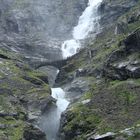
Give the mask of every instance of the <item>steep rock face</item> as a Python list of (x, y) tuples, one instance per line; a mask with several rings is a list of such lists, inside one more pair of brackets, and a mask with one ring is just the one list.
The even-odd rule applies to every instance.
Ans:
[(1, 23), (3, 23), (1, 26), (3, 32), (11, 32), (23, 34), (23, 35), (27, 34), (36, 35), (34, 34), (38, 33), (38, 35), (43, 35), (42, 38), (46, 33), (46, 37), (48, 33), (49, 37), (51, 35), (60, 37), (62, 35), (66, 33), (67, 35), (70, 31), (71, 32), (72, 27), (77, 23), (78, 19), (78, 18), (87, 5), (88, 1), (84, 0), (80, 1), (76, 1), (72, 0), (70, 1), (56, 0), (58, 1), (44, 0), (39, 1), (35, 0), (28, 1), (26, 0), (18, 0), (20, 1), (14, 0), (4, 0), (6, 1), (1, 0), (1, 5), (0, 9), (1, 13)]
[(1, 35), (0, 39), (2, 43), (1, 45), (8, 48), (14, 51), (17, 51), (25, 56), (26, 60), (33, 64), (36, 61), (53, 60), (57, 60), (62, 58), (60, 47), (62, 41), (65, 37), (68, 38), (73, 27), (73, 26), (77, 24), (78, 18), (87, 5), (87, 0), (77, 1), (72, 0), (68, 1), (59, 0), (55, 1), (47, 0), (40, 0), (42, 1), (34, 0), (29, 1), (27, 0), (4, 0), (6, 1), (1, 0), (0, 11), (0, 35)]
[(103, 1), (100, 7), (100, 11), (102, 16), (101, 18), (101, 22), (100, 20), (102, 26), (107, 26), (107, 25), (112, 23), (110, 22), (114, 22), (119, 17), (125, 13), (136, 4), (137, 1), (133, 0), (135, 1), (129, 0), (116, 0), (112, 1), (108, 0), (103, 0)]
[(41, 71), (33, 69), (34, 64), (39, 63), (52, 61), (62, 59), (61, 51), (60, 48), (62, 40), (71, 36), (71, 30), (73, 26), (77, 24), (78, 18), (87, 5), (87, 0), (77, 0), (79, 1), (71, 0), (54, 0), (56, 1), (48, 0), (5, 0), (0, 0), (0, 140), (17, 140), (22, 139), (29, 140), (33, 139), (40, 140), (45, 140), (46, 138), (45, 134), (38, 128), (32, 124), (36, 124), (38, 119), (43, 112), (47, 110), (50, 106), (55, 104), (56, 101), (51, 97), (51, 91), (49, 85), (49, 81), (50, 75), (45, 74), (50, 70), (39, 72)]
[(107, 63), (105, 68), (104, 66), (104, 74), (109, 77), (113, 79), (120, 80), (125, 80), (129, 78), (140, 78), (140, 69), (139, 60), (140, 42), (139, 44), (140, 36), (140, 29), (138, 29), (133, 33), (131, 34), (122, 41), (120, 43), (120, 49), (112, 53), (106, 63)]
[(24, 132), (23, 136), (24, 134), (24, 139), (27, 140), (32, 140), (30, 139), (39, 140), (46, 140), (46, 136), (45, 133), (41, 132), (38, 128), (34, 128), (33, 126), (29, 126), (25, 128)]
[[(31, 139), (32, 136), (38, 138), (40, 138), (40, 140), (44, 140), (45, 138), (45, 134), (39, 129), (32, 126), (32, 130), (31, 132), (30, 127), (27, 126), (32, 124), (29, 124), (34, 122), (36, 122), (38, 118), (44, 111), (45, 110), (50, 107), (50, 105), (54, 103), (55, 101), (51, 96), (51, 91), (48, 84), (48, 76), (44, 73), (42, 73), (38, 71), (33, 70), (29, 65), (25, 64), (22, 60), (20, 55), (12, 52), (13, 51), (2, 49), (0, 49), (0, 103), (0, 139), (13, 140), (18, 140), (23, 138), (23, 137), (27, 140)], [(24, 136), (25, 132), (27, 134), (25, 138)]]
[[(88, 47), (82, 50), (77, 54), (68, 60), (68, 63), (62, 67), (56, 81), (59, 84), (69, 85), (76, 79), (80, 78), (88, 80), (89, 84), (89, 90), (82, 94), (74, 103), (70, 105), (66, 112), (62, 116), (60, 131), (60, 137), (65, 140), (65, 139), (82, 140), (90, 139), (97, 140), (104, 139), (125, 140), (132, 139), (136, 140), (140, 138), (140, 134), (139, 127), (135, 124), (139, 124), (139, 120), (140, 116), (139, 111), (139, 102), (140, 98), (139, 93), (140, 89), (139, 76), (139, 26), (140, 28), (139, 13), (140, 1), (124, 0), (119, 0), (114, 1), (104, 0), (99, 10), (101, 10), (101, 19), (100, 23), (102, 28), (102, 32), (98, 34), (96, 38), (91, 42), (89, 42)], [(134, 128), (131, 134), (125, 131), (126, 128), (130, 128), (134, 126)], [(70, 84), (67, 78), (71, 79)], [(117, 135), (113, 136), (115, 132)], [(122, 133), (119, 132), (123, 129)], [(136, 133), (134, 132), (136, 129)]]

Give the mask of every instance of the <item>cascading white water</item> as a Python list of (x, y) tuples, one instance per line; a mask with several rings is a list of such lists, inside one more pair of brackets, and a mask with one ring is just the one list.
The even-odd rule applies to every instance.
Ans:
[(43, 116), (42, 117), (40, 121), (40, 126), (43, 131), (46, 132), (47, 138), (47, 140), (55, 140), (57, 139), (57, 135), (59, 128), (60, 124), (60, 120), (62, 112), (66, 110), (66, 109), (69, 104), (70, 103), (66, 100), (65, 95), (65, 93), (62, 88), (53, 88), (51, 89), (52, 93), (52, 97), (56, 99), (57, 100), (56, 105), (56, 107), (51, 108), (47, 114)]
[[(99, 17), (97, 13), (97, 8), (98, 4), (103, 0), (89, 0), (89, 2), (88, 6), (83, 13), (79, 19), (78, 25), (73, 29), (73, 37), (71, 40), (67, 40), (62, 44), (62, 48), (63, 58), (66, 58), (71, 56), (77, 53), (77, 50), (81, 48), (80, 40), (84, 39), (88, 36), (89, 32), (94, 31), (94, 30), (97, 31), (98, 29), (98, 23)], [(48, 140), (56, 140), (57, 138), (57, 133), (59, 129), (60, 122), (60, 118), (63, 111), (65, 111), (69, 103), (65, 97), (65, 93), (62, 88), (52, 88), (52, 97), (56, 99), (57, 101), (56, 105), (58, 106), (53, 108), (47, 113), (47, 115), (43, 116), (41, 122), (42, 122), (41, 126), (44, 131), (46, 132)], [(60, 71), (57, 71), (57, 75), (59, 72)], [(47, 121), (44, 121), (45, 120)]]
[(63, 58), (66, 58), (75, 54), (76, 54), (77, 51), (80, 47), (80, 42), (77, 40), (72, 39), (70, 40), (65, 41), (62, 45), (62, 50)]
[(62, 88), (52, 88), (52, 97), (56, 99), (57, 101), (56, 106), (57, 104), (58, 110), (59, 120), (60, 118), (60, 116), (63, 111), (65, 111), (69, 103), (65, 98), (65, 93)]
[(98, 21), (100, 17), (99, 16), (97, 12), (98, 5), (103, 1), (101, 0), (89, 0), (88, 6), (80, 17), (79, 20), (78, 25), (74, 27), (72, 36), (73, 34), (73, 39), (69, 40), (66, 40), (62, 45), (62, 53), (64, 58), (70, 57), (71, 56), (77, 53), (77, 52), (80, 48), (81, 47), (80, 42), (80, 40), (85, 39), (91, 31), (96, 31), (96, 33), (99, 29), (99, 26)]
[[(49, 127), (53, 129), (52, 130), (50, 133), (46, 133), (48, 134), (47, 138), (49, 139), (47, 140), (56, 140), (58, 129), (59, 131), (60, 121), (61, 115), (63, 111), (65, 111), (69, 104), (69, 103), (65, 98), (65, 93), (62, 88), (54, 88), (50, 89), (52, 90), (52, 97), (56, 99), (57, 101), (56, 103), (57, 107), (51, 115), (49, 115), (51, 120), (51, 121), (47, 123), (49, 123)], [(54, 118), (52, 121), (52, 117)]]

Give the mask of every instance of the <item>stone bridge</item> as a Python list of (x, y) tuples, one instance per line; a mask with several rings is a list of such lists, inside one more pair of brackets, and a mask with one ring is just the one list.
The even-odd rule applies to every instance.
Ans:
[(36, 70), (37, 69), (44, 66), (53, 66), (59, 69), (65, 65), (67, 64), (67, 60), (59, 60), (57, 61), (50, 61), (38, 62), (34, 63), (33, 66)]

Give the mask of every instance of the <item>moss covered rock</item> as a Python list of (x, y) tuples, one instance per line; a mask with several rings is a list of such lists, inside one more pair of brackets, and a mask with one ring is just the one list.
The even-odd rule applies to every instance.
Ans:
[[(45, 134), (38, 129), (33, 127), (32, 133), (28, 128), (27, 132), (27, 127), (29, 122), (31, 123), (36, 122), (38, 118), (45, 109), (50, 106), (50, 104), (54, 101), (52, 97), (51, 96), (51, 92), (50, 88), (48, 84), (48, 79), (47, 75), (36, 70), (34, 70), (27, 64), (23, 61), (19, 55), (18, 56), (12, 52), (8, 52), (7, 54), (7, 51), (3, 49), (0, 52), (2, 54), (0, 60), (0, 139), (4, 140), (18, 140), (23, 139), (25, 133), (31, 134), (30, 138), (24, 137), (29, 140), (32, 136), (37, 139), (38, 138), (40, 138), (40, 140), (45, 140)], [(17, 56), (15, 60), (13, 56)], [(2, 56), (7, 56), (5, 57)]]

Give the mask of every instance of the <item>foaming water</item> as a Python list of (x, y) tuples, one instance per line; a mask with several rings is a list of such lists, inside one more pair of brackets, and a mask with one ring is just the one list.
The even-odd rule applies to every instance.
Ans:
[(47, 112), (44, 116), (43, 115), (40, 121), (40, 125), (41, 129), (45, 132), (47, 136), (47, 140), (57, 140), (57, 135), (59, 128), (60, 124), (60, 120), (62, 112), (65, 111), (69, 104), (69, 103), (65, 98), (65, 91), (64, 93), (63, 89), (59, 88), (53, 88), (51, 89), (52, 93), (52, 97), (56, 99), (57, 100), (56, 104), (57, 105), (53, 107), (49, 110), (48, 114)]
[(87, 36), (89, 32), (93, 31), (95, 27), (97, 30), (97, 26), (93, 26), (96, 25), (97, 25), (97, 24), (99, 17), (97, 13), (97, 9), (98, 5), (102, 0), (89, 0), (89, 2), (88, 6), (83, 13), (79, 19), (78, 25), (75, 28), (74, 26), (73, 35), (74, 39), (83, 39)]
[(73, 38), (70, 40), (66, 40), (62, 45), (62, 50), (63, 58), (66, 58), (71, 56), (77, 53), (77, 52), (80, 48), (81, 47), (80, 40), (85, 39), (91, 31), (94, 32), (94, 31), (98, 32), (99, 28), (99, 24), (98, 22), (100, 18), (100, 16), (98, 14), (98, 5), (103, 1), (101, 0), (89, 0), (88, 6), (80, 17), (79, 20), (78, 25), (74, 27), (72, 34), (73, 32)]
[(52, 97), (56, 99), (57, 100), (56, 104), (57, 106), (57, 110), (59, 111), (57, 111), (59, 119), (60, 119), (61, 116), (60, 116), (63, 111), (65, 111), (69, 103), (66, 99), (65, 97), (65, 93), (62, 88), (53, 88), (51, 89), (52, 91)]
[(78, 40), (73, 39), (65, 41), (62, 45), (62, 53), (64, 58), (66, 58), (75, 54), (76, 54), (78, 49), (80, 49), (80, 42)]

